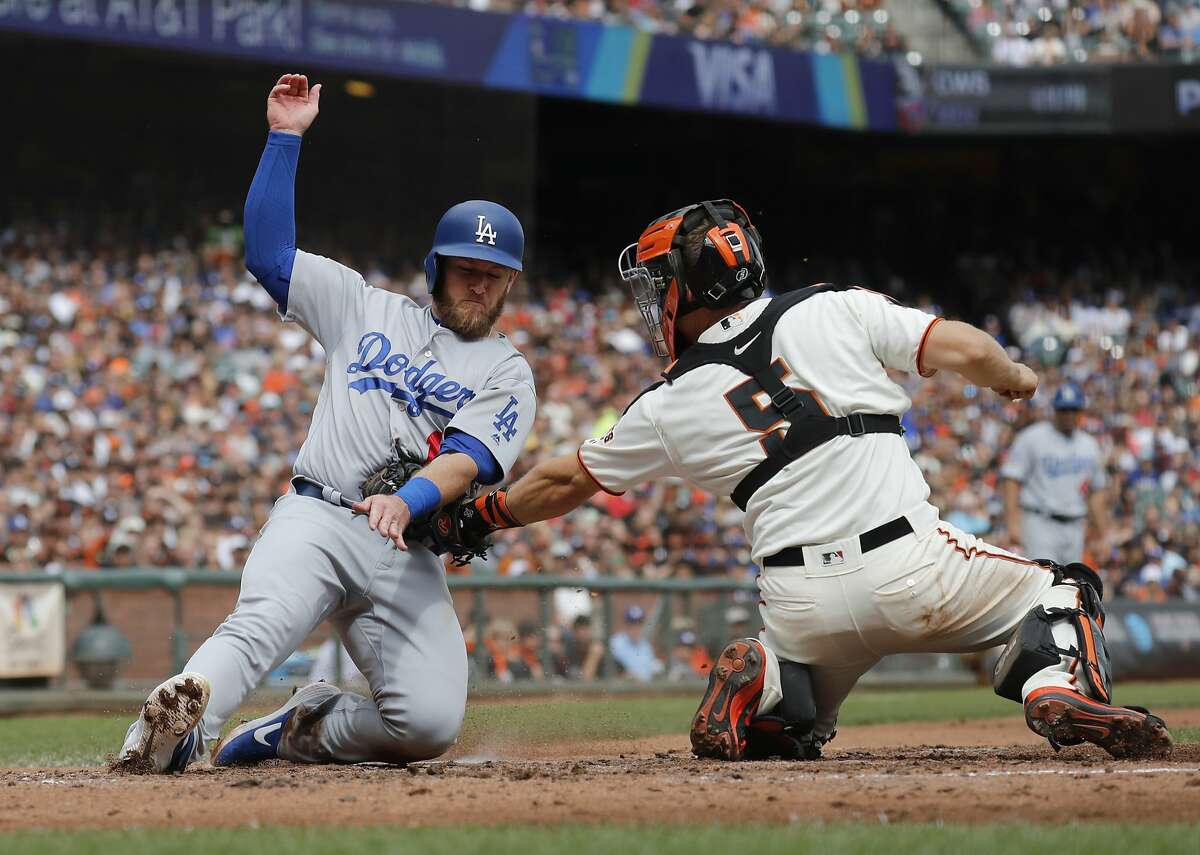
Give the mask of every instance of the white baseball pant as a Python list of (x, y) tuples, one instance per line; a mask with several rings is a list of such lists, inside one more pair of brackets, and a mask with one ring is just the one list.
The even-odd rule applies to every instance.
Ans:
[[(885, 655), (915, 652), (971, 652), (1006, 643), (1026, 614), (1036, 605), (1075, 607), (1079, 590), (1071, 585), (1054, 585), (1052, 572), (1030, 560), (991, 545), (941, 520), (921, 524), (922, 513), (909, 516), (915, 532), (862, 554), (857, 537), (804, 547), (804, 567), (766, 567), (759, 578), (764, 645), (769, 656), (759, 713), (768, 713), (781, 699), (777, 658), (809, 665), (816, 708), (815, 734), (823, 738), (834, 731), (840, 706), (859, 678)], [(1075, 688), (1069, 659), (1064, 658), (1059, 665), (1039, 671), (1025, 684), (1023, 696), (1040, 687), (1053, 685)], [(1055, 637), (1064, 647), (1075, 643), (1072, 626), (1054, 626)], [(830, 555), (841, 553), (838, 563), (828, 564)]]

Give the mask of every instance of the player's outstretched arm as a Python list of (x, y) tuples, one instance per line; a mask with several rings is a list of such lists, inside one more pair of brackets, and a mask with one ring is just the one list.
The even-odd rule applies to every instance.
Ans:
[(1008, 548), (1015, 552), (1022, 552), (1024, 548), (1023, 523), (1023, 512), (1019, 504), (1019, 497), (1021, 486), (1020, 482), (1012, 478), (1004, 478), (1003, 483), (1003, 500), (1008, 537)]
[(966, 323), (955, 321), (944, 321), (936, 324), (929, 333), (923, 354), (923, 364), (928, 368), (953, 370), (975, 385), (986, 387), (1011, 400), (1027, 399), (1032, 397), (1038, 386), (1038, 376), (1026, 365), (1012, 361), (997, 341), (985, 332)]
[(560, 516), (580, 506), (599, 490), (597, 485), (580, 464), (577, 454), (569, 454), (540, 463), (509, 488), (506, 495), (507, 507), (511, 515), (523, 524), (527, 524)]
[(268, 94), (266, 115), (270, 130), (302, 135), (311, 125), (318, 115), (321, 84), (313, 85), (310, 90), (306, 74), (284, 74)]
[(562, 515), (579, 506), (600, 489), (582, 467), (576, 455), (565, 455), (539, 464), (507, 490), (497, 490), (476, 499), (465, 507), (458, 508), (456, 526), (463, 543), (480, 543), (493, 532), (503, 529), (513, 528)]
[(1092, 554), (1103, 564), (1109, 560), (1113, 543), (1112, 526), (1108, 513), (1109, 503), (1108, 491), (1104, 489), (1092, 489), (1087, 498), (1088, 514), (1091, 527), (1089, 542)]
[(267, 98), (267, 120), (271, 131), (247, 196), (244, 211), (245, 261), (247, 269), (274, 299), (282, 313), (287, 313), (291, 277), (296, 255), (294, 187), (302, 135), (311, 125), (318, 112), (320, 83), (310, 89), (305, 75), (285, 74), (272, 89)]

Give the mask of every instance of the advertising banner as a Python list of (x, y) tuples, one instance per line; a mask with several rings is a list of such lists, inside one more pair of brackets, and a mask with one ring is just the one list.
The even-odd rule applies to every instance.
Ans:
[(1110, 68), (1074, 66), (1067, 68), (1033, 69), (986, 66), (935, 66), (919, 72), (900, 69), (903, 124), (910, 130), (919, 132), (988, 133), (1028, 133), (1103, 132), (1111, 130), (1113, 123), (1113, 104)]
[(0, 678), (52, 677), (63, 673), (65, 662), (65, 599), (63, 585), (56, 583), (0, 584)]
[(1200, 130), (1200, 66), (1180, 65), (1076, 66), (1032, 69), (983, 66), (941, 66), (918, 70), (901, 63), (896, 66), (900, 125), (915, 133), (1002, 134), (1089, 133), (1171, 133)]
[(1114, 675), (1119, 680), (1200, 677), (1200, 605), (1179, 601), (1160, 603), (1142, 603), (1126, 600), (1119, 600), (1106, 605), (1107, 618), (1104, 629)]
[(1177, 66), (1170, 69), (1168, 84), (1172, 110), (1172, 121), (1178, 130), (1200, 132), (1200, 66), (1192, 65), (1190, 66)]
[(436, 79), (560, 97), (754, 115), (777, 120), (856, 129), (895, 128), (895, 72), (889, 63), (866, 61), (850, 54), (822, 56), (781, 49), (655, 35), (628, 27), (523, 15), (493, 14), (431, 4), (355, 0), (0, 0), (0, 30), (241, 57), (261, 61), (286, 61), (287, 67), (329, 67), (351, 71)]

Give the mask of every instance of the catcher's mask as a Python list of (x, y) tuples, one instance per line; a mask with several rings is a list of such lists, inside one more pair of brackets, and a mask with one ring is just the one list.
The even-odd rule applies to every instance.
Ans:
[[(702, 306), (713, 309), (735, 305), (758, 298), (766, 288), (766, 273), (759, 234), (745, 210), (731, 199), (701, 202), (672, 212), (653, 221), (643, 232), (637, 242), (626, 247), (619, 256), (618, 267), (622, 279), (629, 283), (637, 305), (649, 329), (656, 354), (674, 359), (691, 342), (677, 341), (676, 326), (677, 319)], [(684, 249), (688, 235), (700, 227), (707, 227), (701, 252), (695, 264), (685, 269)]]

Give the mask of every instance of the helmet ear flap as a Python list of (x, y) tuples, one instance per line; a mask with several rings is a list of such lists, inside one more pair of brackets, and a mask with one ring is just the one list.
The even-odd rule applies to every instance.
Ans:
[(761, 254), (748, 229), (737, 223), (725, 223), (707, 230), (698, 261), (693, 268), (693, 273), (706, 287), (694, 296), (706, 307), (715, 309), (754, 299), (765, 289), (765, 268)]
[(424, 268), (429, 294), (434, 291), (440, 277), (440, 266), (438, 256), (435, 250), (431, 250), (424, 259)]

